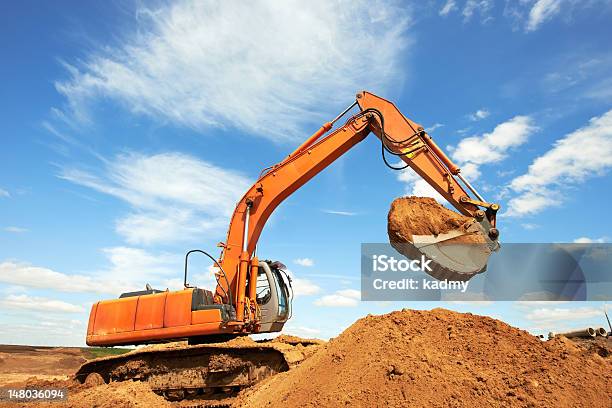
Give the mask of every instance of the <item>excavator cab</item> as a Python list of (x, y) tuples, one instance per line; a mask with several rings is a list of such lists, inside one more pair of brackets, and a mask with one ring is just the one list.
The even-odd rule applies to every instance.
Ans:
[(276, 332), (281, 331), (284, 325), (291, 316), (291, 312), (293, 293), (290, 278), (284, 270), (285, 266), (281, 263), (267, 260), (260, 263), (259, 265), (256, 283), (256, 299), (261, 316), (259, 332)]

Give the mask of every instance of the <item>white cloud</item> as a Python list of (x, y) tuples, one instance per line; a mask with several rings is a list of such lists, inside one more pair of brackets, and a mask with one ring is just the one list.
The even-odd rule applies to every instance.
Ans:
[(430, 197), (435, 199), (441, 203), (446, 203), (446, 200), (434, 188), (418, 175), (415, 171), (408, 167), (408, 168), (397, 172), (397, 180), (406, 184), (406, 194), (421, 197)]
[(292, 277), (292, 286), (293, 292), (296, 297), (303, 296), (311, 296), (316, 294), (320, 292), (321, 288), (316, 284), (308, 279), (298, 278)]
[(299, 259), (295, 259), (294, 262), (299, 265), (306, 267), (310, 267), (314, 266), (314, 261), (310, 258), (297, 258)]
[(4, 197), (9, 198), (11, 197), (10, 193), (8, 191), (1, 188), (0, 189), (0, 197)]
[(285, 271), (291, 279), (291, 285), (293, 292), (294, 296), (298, 297), (303, 296), (311, 296), (316, 294), (321, 291), (321, 287), (315, 283), (308, 279), (304, 278), (298, 278), (293, 271), (286, 269)]
[(462, 139), (454, 150), (452, 154), (453, 159), (460, 163), (471, 163), (478, 165), (496, 162), (506, 159), (508, 150), (518, 147), (527, 141), (529, 134), (536, 130), (531, 119), (527, 116), (515, 116), (515, 117), (496, 126), (492, 132), (478, 136), (474, 136)]
[(344, 211), (336, 210), (330, 210), (324, 209), (323, 212), (328, 214), (344, 216), (354, 216), (358, 214), (357, 212)]
[(165, 153), (148, 156), (136, 153), (120, 154), (111, 161), (107, 161), (104, 173), (100, 176), (73, 168), (64, 168), (59, 177), (70, 181), (116, 197), (129, 203), (135, 210), (117, 221), (116, 229), (130, 244), (148, 244), (188, 239), (204, 233), (225, 228), (237, 201), (251, 184), (247, 178), (235, 171), (223, 169), (207, 162), (179, 153)]
[(517, 195), (509, 200), (506, 215), (513, 216), (523, 216), (537, 213), (548, 207), (562, 204), (563, 190), (569, 186), (578, 184), (589, 178), (605, 174), (612, 165), (612, 109), (601, 116), (592, 118), (588, 125), (573, 132), (556, 141), (552, 148), (541, 156), (535, 159), (529, 167), (527, 173), (513, 179), (509, 186)]
[(540, 226), (540, 225), (532, 223), (522, 223), (521, 226), (526, 230), (535, 230), (541, 227)]
[(447, 1), (439, 11), (439, 15), (442, 16), (447, 16), (449, 13), (457, 8), (455, 0), (447, 0)]
[(549, 332), (559, 333), (586, 327), (597, 327), (603, 316), (603, 312), (600, 308), (588, 306), (577, 307), (576, 302), (566, 301), (516, 301), (513, 305), (518, 311), (528, 322), (527, 329), (534, 334), (542, 334)]
[[(481, 135), (468, 137), (461, 140), (456, 148), (448, 147), (452, 152), (452, 157), (461, 168), (461, 173), (470, 181), (476, 180), (480, 175), (479, 165), (498, 162), (506, 158), (508, 151), (521, 145), (527, 141), (529, 134), (537, 129), (528, 116), (517, 116), (496, 126), (492, 132)], [(398, 180), (407, 184), (406, 189), (407, 194), (424, 197), (431, 197), (443, 204), (447, 201), (431, 186), (411, 169), (407, 168), (397, 173)]]
[(445, 125), (440, 123), (436, 123), (431, 126), (427, 128), (425, 128), (425, 130), (427, 133), (431, 133), (435, 131), (437, 129), (445, 126)]
[(469, 115), (470, 120), (475, 121), (481, 120), (487, 118), (490, 114), (491, 113), (487, 110), (483, 108), (484, 109), (480, 109), (473, 113)]
[(114, 293), (113, 288), (114, 284), (112, 280), (106, 280), (84, 275), (70, 275), (54, 271), (48, 268), (33, 266), (23, 263), (18, 263), (10, 261), (0, 262), (0, 282), (10, 284), (37, 288), (50, 289), (65, 292), (81, 292)]
[(581, 244), (602, 243), (605, 243), (609, 241), (607, 237), (594, 238), (584, 237), (579, 237), (581, 238), (577, 238), (572, 242), (576, 243)]
[[(138, 248), (122, 247), (111, 247), (102, 250), (108, 260), (108, 267), (86, 274), (67, 274), (43, 267), (35, 266), (22, 262), (17, 262), (8, 260), (0, 263), (0, 282), (8, 284), (63, 292), (82, 293), (95, 293), (116, 295), (126, 291), (144, 289), (145, 283), (150, 283), (154, 286), (177, 287), (171, 279), (180, 276), (183, 264), (182, 256), (173, 254), (161, 253), (154, 254)], [(198, 276), (198, 280), (203, 280), (209, 283), (203, 276)]]
[(20, 227), (14, 226), (6, 226), (8, 227), (4, 227), (4, 231), (12, 233), (23, 233), (28, 231), (28, 229)]
[(330, 295), (326, 295), (320, 298), (315, 300), (314, 303), (316, 306), (331, 307), (353, 307), (358, 306), (361, 295), (360, 291), (353, 289), (343, 289), (336, 292)]
[(482, 24), (491, 20), (490, 12), (494, 5), (493, 0), (467, 0), (463, 9), (462, 14), (464, 18), (464, 22), (470, 21), (474, 14), (477, 13), (480, 15)]
[(79, 313), (84, 312), (85, 309), (80, 305), (76, 305), (62, 301), (41, 297), (32, 297), (25, 295), (9, 295), (0, 301), (0, 307), (22, 310), (24, 309), (48, 312), (69, 313)]
[(155, 282), (162, 278), (169, 276), (173, 277), (179, 275), (183, 265), (183, 257), (177, 254), (161, 253), (154, 254), (139, 248), (121, 247), (102, 248), (102, 252), (107, 256), (110, 266), (100, 273), (109, 280), (116, 279), (132, 282), (144, 288), (147, 278)]
[(528, 20), (526, 26), (526, 31), (535, 31), (540, 25), (546, 21), (551, 19), (560, 12), (561, 8), (562, 0), (537, 0), (529, 12)]
[(526, 314), (526, 319), (541, 324), (545, 323), (564, 322), (570, 320), (584, 320), (595, 317), (603, 317), (602, 309), (591, 307), (579, 307), (577, 308), (538, 308)]
[(292, 335), (304, 338), (311, 338), (320, 336), (321, 330), (315, 328), (304, 326), (294, 326), (290, 324), (284, 327), (283, 332)]
[(115, 100), (135, 113), (152, 117), (157, 120), (202, 129), (213, 127), (235, 127), (275, 140), (295, 140), (306, 124), (318, 123), (350, 102), (363, 86), (379, 92), (401, 80), (404, 69), (399, 64), (410, 41), (406, 33), (410, 15), (409, 7), (402, 3), (355, 1), (349, 3), (338, 1), (256, 1), (243, 3), (185, 0), (138, 10), (137, 28), (124, 37), (120, 45), (101, 47), (77, 65), (66, 64), (70, 78), (56, 83), (57, 90), (67, 98), (69, 111), (76, 120), (89, 121), (88, 105), (97, 100)]

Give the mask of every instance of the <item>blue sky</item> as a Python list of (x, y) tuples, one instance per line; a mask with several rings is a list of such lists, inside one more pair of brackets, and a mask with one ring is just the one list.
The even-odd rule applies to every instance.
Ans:
[[(24, 2), (1, 6), (0, 43), (2, 47), (0, 133), (4, 147), (0, 153), (0, 343), (83, 345), (88, 311), (93, 302), (150, 283), (158, 287), (180, 288), (183, 256), (187, 249), (202, 248), (216, 253), (216, 243), (223, 240), (233, 205), (263, 168), (282, 159), (305, 138), (351, 103), (357, 90), (368, 89), (395, 102), (405, 115), (425, 126), (487, 197), (501, 203), (500, 228), (504, 242), (608, 242), (612, 236), (610, 218), (604, 213), (611, 199), (612, 135), (612, 4), (608, 1), (543, 0), (510, 2), (472, 0), (412, 2), (254, 2), (239, 5), (228, 2), (146, 2), (96, 4), (62, 1), (51, 4)], [(258, 256), (284, 261), (296, 280), (295, 313), (286, 330), (302, 336), (332, 337), (360, 316), (406, 307), (423, 308), (442, 307), (490, 315), (535, 333), (588, 325), (603, 326), (601, 302), (359, 303), (359, 244), (386, 241), (386, 214), (391, 200), (403, 194), (432, 194), (412, 173), (393, 173), (380, 161), (380, 143), (371, 136), (283, 203), (271, 218), (260, 240)], [(212, 285), (208, 262), (194, 260), (192, 284)]]

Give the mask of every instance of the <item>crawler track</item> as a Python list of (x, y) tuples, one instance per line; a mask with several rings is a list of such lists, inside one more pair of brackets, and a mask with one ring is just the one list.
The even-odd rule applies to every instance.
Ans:
[[(182, 401), (181, 406), (225, 406), (224, 400), (235, 395), (242, 389), (250, 386), (269, 376), (285, 371), (305, 359), (304, 349), (309, 345), (295, 345), (278, 342), (251, 342), (247, 344), (229, 342), (222, 343), (188, 346), (173, 346), (161, 349), (157, 348), (137, 350), (123, 355), (101, 358), (89, 361), (81, 366), (74, 377), (81, 382), (89, 382), (146, 381), (154, 391), (170, 401)], [(193, 405), (189, 405), (189, 400), (193, 400)]]

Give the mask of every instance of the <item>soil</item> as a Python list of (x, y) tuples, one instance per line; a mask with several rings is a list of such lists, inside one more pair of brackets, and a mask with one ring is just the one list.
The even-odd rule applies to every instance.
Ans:
[(47, 380), (58, 379), (65, 379), (75, 371), (81, 364), (87, 360), (85, 353), (81, 348), (25, 346), (9, 345), (0, 345), (0, 386), (11, 383), (16, 383), (23, 382), (35, 373), (39, 378)]
[[(67, 362), (62, 349), (47, 348), (42, 351), (37, 348), (26, 346), (10, 346), (6, 359), (12, 364), (1, 363), (6, 372), (22, 371), (17, 380), (4, 382), (0, 385), (15, 388), (62, 388), (68, 391), (68, 401), (60, 402), (12, 403), (0, 402), (0, 407), (74, 407), (78, 408), (93, 407), (142, 407), (155, 406), (168, 407), (228, 405), (234, 400), (235, 392), (225, 394), (221, 392), (208, 397), (213, 399), (212, 403), (208, 400), (200, 400), (198, 396), (184, 401), (170, 402), (154, 393), (147, 383), (129, 381), (104, 384), (104, 378), (96, 373), (89, 374), (82, 385), (73, 376), (85, 358), (81, 357), (72, 364), (63, 366), (63, 375), (51, 376), (42, 374), (46, 370), (39, 371), (41, 361), (48, 359)], [(272, 340), (256, 341), (246, 335), (221, 343), (210, 344), (209, 346), (219, 348), (219, 353), (212, 356), (201, 366), (224, 371), (230, 368), (241, 368), (245, 366), (245, 361), (222, 351), (236, 349), (244, 350), (253, 349), (251, 357), (254, 364), (261, 365), (259, 360), (264, 360), (272, 356), (278, 360), (271, 363), (275, 367), (282, 365), (292, 367), (314, 354), (323, 341), (314, 339), (304, 339), (293, 336), (280, 336)], [(164, 344), (145, 346), (126, 354), (125, 357), (135, 356), (136, 358), (120, 365), (113, 372), (113, 378), (121, 377), (122, 371), (129, 373), (137, 372), (146, 376), (148, 370), (153, 370), (157, 368), (145, 363), (151, 352), (179, 349), (188, 346), (184, 341)], [(87, 354), (86, 349), (75, 348), (69, 352)], [(262, 348), (277, 350), (273, 353), (261, 353)], [(18, 360), (25, 363), (22, 367), (12, 363)], [(194, 356), (196, 367), (200, 363)], [(161, 359), (156, 357), (155, 362), (160, 363)], [(113, 357), (107, 356), (101, 360), (106, 360)], [(193, 347), (208, 347), (207, 345)]]
[[(224, 406), (247, 407), (285, 407), (290, 406), (333, 407), (349, 405), (357, 407), (418, 406), (451, 407), (496, 406), (545, 407), (612, 406), (611, 339), (600, 338), (590, 341), (572, 341), (560, 336), (545, 342), (528, 333), (491, 318), (439, 309), (420, 311), (404, 310), (378, 316), (370, 315), (357, 321), (334, 340), (317, 346), (310, 357), (287, 372), (278, 374), (265, 380), (235, 397), (214, 402)], [(27, 387), (67, 387), (70, 396), (67, 402), (20, 404), (0, 403), (0, 407), (26, 406), (51, 408), (70, 407), (167, 407), (210, 406), (202, 401), (169, 402), (152, 392), (145, 382), (128, 382), (100, 384), (94, 380), (84, 385), (70, 379), (47, 380), (32, 378), (20, 384)], [(290, 342), (301, 348), (307, 340), (287, 336), (279, 337), (276, 344)], [(247, 337), (230, 341), (244, 344), (254, 342)]]
[[(409, 196), (397, 198), (392, 203), (388, 215), (388, 235), (390, 243), (413, 243), (413, 235), (439, 235), (455, 230), (464, 231), (476, 221), (472, 218), (462, 215), (441, 205), (434, 198)], [(477, 243), (487, 243), (483, 235), (470, 234), (454, 239), (458, 242)]]
[(410, 406), (453, 407), (496, 406), (549, 407), (612, 406), (612, 365), (608, 354), (597, 347), (597, 351), (561, 337), (545, 342), (528, 333), (491, 318), (437, 309), (430, 311), (404, 310), (380, 316), (369, 316), (359, 320), (295, 369), (274, 376), (241, 394), (238, 406), (261, 407), (311, 406), (324, 407), (349, 406), (363, 407)]

